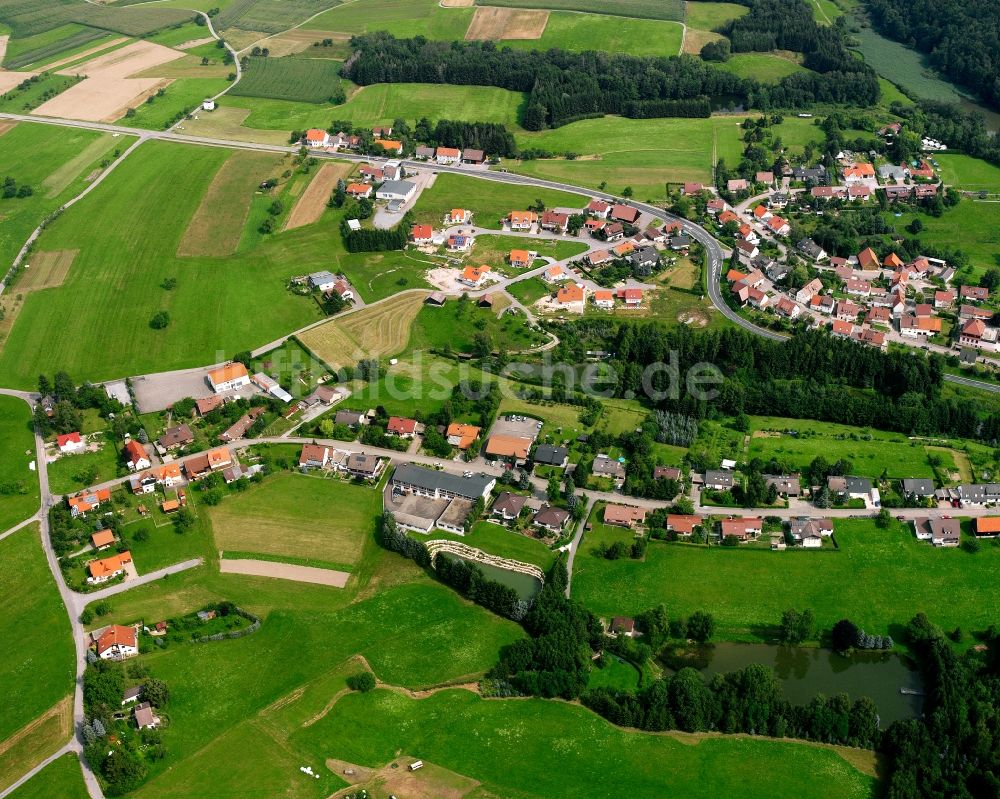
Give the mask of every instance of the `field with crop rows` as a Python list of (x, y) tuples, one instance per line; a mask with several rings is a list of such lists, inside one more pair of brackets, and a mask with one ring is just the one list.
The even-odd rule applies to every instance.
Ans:
[(340, 91), (339, 63), (330, 60), (299, 58), (250, 58), (242, 79), (229, 93), (234, 95), (319, 103), (327, 101)]

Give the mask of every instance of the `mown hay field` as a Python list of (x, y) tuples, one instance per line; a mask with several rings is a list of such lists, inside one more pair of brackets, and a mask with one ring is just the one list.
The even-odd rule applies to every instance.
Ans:
[(385, 356), (397, 353), (404, 349), (409, 341), (411, 325), (419, 312), (427, 295), (422, 290), (400, 294), (374, 306), (366, 308), (339, 319), (335, 318), (300, 335), (301, 342), (319, 358), (334, 367), (353, 365), (363, 358)]
[(684, 0), (617, 0), (613, 3), (609, 3), (605, 0), (484, 0), (481, 5), (527, 8), (543, 8), (551, 10), (559, 10), (589, 12), (619, 16), (649, 19), (658, 19), (684, 21)]

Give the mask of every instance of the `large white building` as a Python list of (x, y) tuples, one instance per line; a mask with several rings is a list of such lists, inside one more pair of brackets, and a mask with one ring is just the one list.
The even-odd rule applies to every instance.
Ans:
[(376, 199), (381, 200), (407, 202), (413, 197), (416, 191), (416, 184), (412, 182), (403, 180), (387, 180), (380, 186), (376, 192)]
[(207, 379), (214, 392), (219, 393), (243, 388), (250, 384), (250, 379), (247, 369), (242, 363), (235, 362), (211, 371), (207, 374)]

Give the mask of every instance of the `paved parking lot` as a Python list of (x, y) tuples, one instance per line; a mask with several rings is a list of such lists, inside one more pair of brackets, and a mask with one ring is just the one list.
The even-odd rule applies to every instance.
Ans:
[[(148, 413), (163, 410), (175, 402), (188, 397), (198, 399), (212, 395), (212, 390), (206, 381), (207, 367), (133, 377), (133, 386), (137, 407), (140, 413)], [(228, 392), (227, 396), (232, 395), (251, 396), (259, 391), (252, 385), (237, 392)]]
[(499, 435), (517, 437), (527, 437), (533, 440), (538, 436), (540, 422), (532, 418), (520, 416), (500, 416), (490, 430), (490, 435)]

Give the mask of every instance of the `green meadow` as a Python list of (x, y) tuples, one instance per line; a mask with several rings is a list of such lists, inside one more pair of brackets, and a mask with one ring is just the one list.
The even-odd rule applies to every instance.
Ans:
[(10, 490), (0, 494), (0, 533), (33, 515), (39, 509), (40, 501), (37, 473), (29, 469), (29, 464), (35, 461), (34, 438), (31, 427), (31, 410), (26, 403), (16, 397), (0, 396), (0, 485), (7, 486)]
[(396, 0), (391, 3), (385, 3), (380, 0), (359, 0), (335, 6), (307, 23), (304, 27), (310, 30), (356, 34), (377, 30), (384, 30), (398, 37), (411, 37), (420, 35), (432, 40), (462, 40), (475, 12), (475, 8), (442, 8), (437, 0)]
[(0, 606), (5, 610), (0, 616), (0, 639), (9, 642), (17, 642), (0, 662), (0, 736), (1, 742), (55, 705), (72, 692), (75, 670), (75, 657), (69, 622), (42, 548), (37, 524), (33, 524), (0, 541), (0, 555), (5, 567), (5, 578), (0, 583)]
[[(63, 202), (81, 191), (86, 185), (85, 179), (104, 156), (116, 148), (124, 149), (131, 141), (123, 138), (114, 139), (97, 132), (21, 122), (0, 136), (0, 174), (13, 177), (18, 183), (32, 186), (34, 193), (26, 198), (0, 199), (0, 262), (9, 265), (34, 228)], [(81, 163), (79, 157), (84, 151), (92, 154), (86, 163)], [(103, 149), (95, 142), (105, 142)]]
[(236, 97), (223, 101), (227, 107), (249, 108), (250, 113), (242, 124), (250, 128), (288, 130), (319, 126), (325, 128), (334, 120), (348, 120), (361, 127), (390, 122), (399, 117), (412, 122), (425, 116), (433, 121), (439, 119), (472, 119), (516, 125), (524, 98), (520, 93), (489, 87), (436, 84), (404, 84), (376, 84), (364, 87), (350, 87), (348, 102), (338, 105), (297, 102), (279, 99)]
[[(1000, 168), (985, 161), (963, 154), (953, 153), (943, 153), (934, 156), (940, 165), (942, 178), (945, 183), (962, 190), (1000, 192)], [(964, 206), (962, 210), (966, 210), (969, 206)]]
[(734, 55), (722, 65), (724, 69), (742, 78), (753, 78), (764, 83), (776, 83), (787, 76), (801, 72), (808, 72), (805, 68), (792, 59), (777, 54), (767, 53), (739, 53)]
[(11, 794), (9, 799), (51, 799), (55, 797), (62, 799), (88, 799), (89, 795), (83, 780), (80, 762), (75, 754), (69, 753), (54, 761)]
[(290, 741), (318, 759), (333, 757), (371, 767), (386, 764), (401, 752), (481, 782), (484, 795), (577, 798), (626, 794), (636, 798), (738, 796), (751, 799), (776, 796), (868, 797), (873, 783), (831, 750), (776, 741), (702, 736), (682, 740), (670, 735), (652, 735), (618, 729), (579, 706), (535, 699), (520, 701), (484, 700), (467, 691), (445, 691), (418, 701), (383, 689), (364, 695), (345, 695), (324, 718), (292, 734)]
[(618, 192), (630, 185), (639, 199), (664, 197), (666, 183), (690, 181), (711, 182), (712, 167), (719, 158), (733, 164), (738, 161), (743, 149), (738, 117), (716, 117), (705, 119), (668, 119), (628, 120), (611, 116), (575, 122), (556, 129), (536, 133), (518, 132), (518, 145), (523, 149), (537, 148), (557, 153), (574, 153), (579, 157), (572, 161), (564, 158), (528, 161), (505, 165), (514, 171), (536, 177), (595, 187), (606, 181), (609, 191)]
[[(920, 218), (924, 226), (918, 237), (923, 242), (939, 246), (960, 249), (970, 258), (973, 274), (976, 278), (988, 269), (998, 265), (997, 254), (1000, 250), (1000, 205), (994, 202), (983, 202), (964, 198), (957, 207), (947, 210), (940, 218), (921, 214)], [(897, 219), (888, 213), (889, 222), (901, 228), (910, 221), (910, 214)], [(976, 172), (991, 182), (999, 170), (984, 168)]]
[(799, 471), (806, 469), (813, 459), (821, 456), (832, 462), (842, 458), (853, 463), (853, 474), (877, 479), (884, 471), (892, 478), (915, 477), (933, 477), (933, 470), (928, 462), (928, 451), (922, 443), (909, 441), (905, 435), (835, 424), (819, 424), (805, 420), (770, 417), (753, 417), (753, 432), (746, 458), (775, 459), (787, 465), (790, 470)]
[(554, 207), (582, 208), (590, 199), (582, 195), (530, 186), (522, 186), (446, 173), (437, 176), (433, 185), (423, 191), (414, 208), (414, 213), (417, 221), (440, 225), (446, 214), (456, 207), (474, 211), (473, 223), (479, 227), (500, 229), (502, 220), (513, 210), (523, 210), (539, 199), (549, 208)]
[(686, 616), (698, 609), (709, 610), (717, 621), (718, 638), (755, 641), (772, 635), (783, 611), (790, 607), (813, 609), (820, 629), (827, 629), (844, 616), (873, 633), (894, 635), (916, 611), (926, 611), (945, 629), (978, 630), (993, 622), (992, 610), (980, 600), (1000, 578), (1000, 547), (987, 545), (973, 555), (959, 548), (940, 549), (915, 539), (911, 525), (893, 522), (885, 529), (877, 528), (870, 519), (834, 520), (835, 551), (774, 551), (758, 548), (701, 547), (692, 545), (651, 542), (644, 561), (610, 561), (590, 555), (587, 537), (576, 562), (573, 583), (574, 596), (600, 615), (634, 615), (663, 602), (673, 615)]
[(703, 30), (713, 30), (727, 23), (748, 13), (749, 9), (745, 6), (733, 3), (717, 2), (705, 2), (699, 1), (686, 3), (685, 23), (688, 27)]
[[(50, 372), (68, 368), (76, 379), (99, 379), (213, 362), (247, 345), (258, 345), (318, 318), (316, 306), (286, 292), (286, 279), (314, 263), (316, 268), (329, 266), (328, 245), (335, 233), (312, 226), (277, 236), (250, 251), (226, 258), (177, 258), (177, 247), (214, 175), (229, 154), (227, 150), (148, 141), (83, 202), (66, 212), (44, 232), (38, 246), (44, 250), (76, 249), (80, 250), (62, 286), (30, 293), (0, 356), (0, 374), (7, 383), (31, 386), (40, 370)], [(153, 315), (164, 309), (172, 319), (167, 329), (153, 330), (148, 324)], [(95, 231), (92, 213), (98, 208), (105, 223)], [(160, 286), (168, 276), (178, 281), (171, 291)]]
[(575, 52), (594, 50), (642, 56), (673, 56), (679, 54), (683, 35), (683, 26), (674, 21), (624, 18), (610, 19), (604, 14), (595, 14), (553, 11), (549, 15), (544, 31), (539, 39), (502, 40), (499, 45), (521, 49), (542, 49), (558, 48)]

